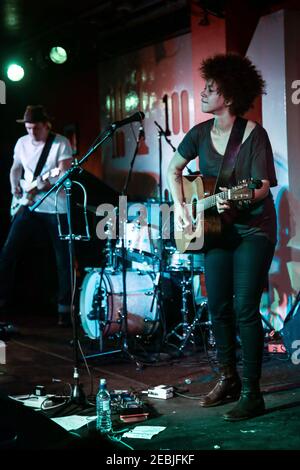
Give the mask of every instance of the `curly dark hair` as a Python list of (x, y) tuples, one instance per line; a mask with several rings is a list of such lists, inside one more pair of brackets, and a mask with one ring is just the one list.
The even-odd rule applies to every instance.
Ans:
[(256, 68), (248, 58), (235, 53), (228, 53), (226, 54), (217, 54), (204, 60), (201, 65), (200, 69), (202, 77), (206, 80), (213, 79), (217, 85), (219, 93), (223, 95), (225, 100), (233, 102), (229, 106), (229, 110), (232, 115), (242, 115), (251, 108), (256, 97), (265, 93), (265, 83), (260, 72)]

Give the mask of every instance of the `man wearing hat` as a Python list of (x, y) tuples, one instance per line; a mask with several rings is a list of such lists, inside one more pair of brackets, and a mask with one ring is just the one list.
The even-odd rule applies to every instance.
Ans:
[[(34, 237), (38, 230), (42, 229), (42, 233), (48, 231), (55, 253), (58, 278), (58, 303), (59, 325), (66, 325), (70, 323), (70, 307), (71, 299), (70, 284), (69, 259), (67, 242), (60, 240), (58, 234), (55, 199), (55, 190), (51, 193), (35, 211), (31, 212), (27, 207), (38, 200), (64, 172), (70, 168), (72, 161), (72, 149), (69, 142), (65, 137), (51, 132), (51, 119), (43, 105), (29, 105), (25, 111), (24, 118), (16, 121), (25, 124), (27, 135), (19, 138), (14, 148), (13, 163), (10, 172), (10, 181), (14, 204), (12, 207), (17, 207), (7, 239), (0, 255), (0, 310), (5, 312), (13, 280), (14, 270), (16, 263), (26, 248), (27, 243)], [(66, 222), (66, 204), (64, 191), (60, 190), (57, 200), (57, 209), (61, 216), (62, 222)], [(21, 185), (23, 177), (25, 182)]]

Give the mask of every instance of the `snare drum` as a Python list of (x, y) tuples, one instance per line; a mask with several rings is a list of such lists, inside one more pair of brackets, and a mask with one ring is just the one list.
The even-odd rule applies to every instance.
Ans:
[(173, 251), (168, 253), (166, 257), (165, 264), (165, 271), (168, 272), (178, 272), (176, 271), (183, 272), (193, 272), (198, 273), (204, 271), (204, 254), (200, 253), (191, 254), (181, 253), (178, 251)]
[[(104, 336), (111, 336), (121, 331), (122, 322), (121, 317), (123, 302), (123, 283), (122, 272), (105, 269), (101, 278), (101, 270), (97, 269), (92, 269), (85, 277), (83, 281), (80, 297), (80, 312), (82, 327), (89, 338), (96, 339), (100, 337), (100, 330)], [(153, 276), (149, 273), (145, 273), (132, 270), (127, 270), (126, 279), (127, 303), (127, 331), (128, 335), (153, 335), (159, 324), (157, 300), (153, 298), (154, 292)]]

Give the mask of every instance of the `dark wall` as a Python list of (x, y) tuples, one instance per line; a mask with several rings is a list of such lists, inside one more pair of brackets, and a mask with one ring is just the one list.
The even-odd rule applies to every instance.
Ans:
[[(238, 0), (231, 0), (226, 3), (225, 22), (226, 20), (226, 51), (235, 52), (243, 55), (247, 55), (247, 51), (260, 18), (260, 16), (263, 12), (262, 7), (259, 3), (255, 4), (250, 0), (245, 0), (242, 2)], [(253, 108), (247, 113), (245, 118), (260, 122), (262, 121), (262, 109), (261, 98), (259, 97), (255, 102)]]
[[(13, 151), (16, 140), (27, 132), (22, 124), (16, 123), (16, 119), (22, 117), (27, 104), (44, 104), (47, 108), (50, 115), (54, 117), (53, 127), (54, 131), (64, 134), (65, 126), (71, 124), (77, 131), (77, 137), (78, 159), (84, 155), (100, 131), (98, 69), (97, 65), (83, 65), (79, 64), (67, 66), (54, 66), (43, 69), (33, 67), (26, 69), (26, 75), (20, 83), (12, 83), (0, 76), (6, 82), (6, 104), (0, 106), (0, 250), (5, 240), (10, 226), (9, 208), (11, 200), (9, 174), (13, 159)], [(30, 306), (31, 310), (47, 306), (50, 311), (55, 303), (52, 299), (56, 289), (56, 275), (52, 261), (53, 257), (52, 248), (46, 239), (38, 245), (33, 242), (24, 251), (24, 259), (20, 260), (13, 295), (15, 307), (22, 305)], [(100, 256), (98, 242), (94, 240), (89, 246), (84, 246), (81, 264), (86, 265), (91, 264), (94, 258), (99, 261)], [(101, 163), (99, 151), (94, 153), (85, 166), (88, 170), (98, 176), (101, 174)], [(32, 285), (36, 286), (33, 293)]]
[[(82, 65), (78, 64), (69, 66), (59, 65), (41, 69), (34, 67), (27, 69), (24, 79), (18, 83), (10, 82), (5, 78), (7, 91), (6, 104), (0, 106), (0, 212), (0, 242), (1, 246), (6, 234), (9, 223), (8, 213), (10, 202), (9, 170), (12, 164), (13, 149), (17, 138), (26, 133), (24, 125), (16, 123), (16, 119), (22, 117), (27, 104), (44, 104), (54, 119), (53, 126), (54, 130), (63, 134), (65, 126), (72, 124), (77, 130), (79, 158), (84, 154), (100, 131), (99, 102), (98, 65)], [(101, 163), (99, 150), (91, 157), (86, 165), (86, 169), (99, 176), (101, 173)]]

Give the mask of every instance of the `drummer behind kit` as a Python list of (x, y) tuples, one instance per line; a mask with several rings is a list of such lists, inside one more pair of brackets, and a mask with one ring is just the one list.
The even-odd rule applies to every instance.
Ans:
[[(131, 263), (131, 267), (127, 269), (126, 277), (127, 305), (127, 335), (150, 339), (157, 331), (162, 320), (160, 306), (164, 309), (165, 297), (159, 292), (161, 279), (176, 277), (181, 290), (181, 315), (179, 323), (165, 336), (164, 341), (169, 344), (172, 336), (181, 341), (177, 349), (181, 352), (193, 335), (195, 326), (200, 323), (203, 310), (207, 310), (206, 299), (199, 290), (200, 282), (196, 281), (204, 271), (204, 253), (189, 251), (191, 243), (199, 231), (199, 212), (216, 206), (216, 196), (213, 192), (215, 180), (192, 176), (186, 176), (183, 182), (185, 201), (191, 208), (191, 214), (194, 225), (192, 234), (174, 233), (176, 247), (165, 242), (161, 253), (158, 242), (161, 238), (158, 229), (159, 225), (152, 223), (140, 224), (138, 218), (125, 224), (125, 235), (126, 261)], [(121, 333), (122, 323), (122, 305), (123, 293), (121, 259), (121, 245), (119, 239), (113, 249), (108, 236), (109, 252), (108, 262), (104, 269), (86, 268), (87, 273), (83, 281), (80, 297), (80, 311), (82, 326), (87, 336), (93, 340), (111, 337)], [(222, 198), (235, 201), (248, 200), (253, 197), (253, 190), (259, 182), (244, 181), (238, 185), (219, 194)], [(218, 215), (211, 215), (204, 220), (204, 236), (214, 238), (222, 232)], [(193, 323), (189, 324), (188, 297), (191, 293), (195, 304), (202, 307), (195, 312)], [(175, 309), (179, 309), (179, 305), (174, 305)], [(156, 204), (158, 211), (160, 205)]]

